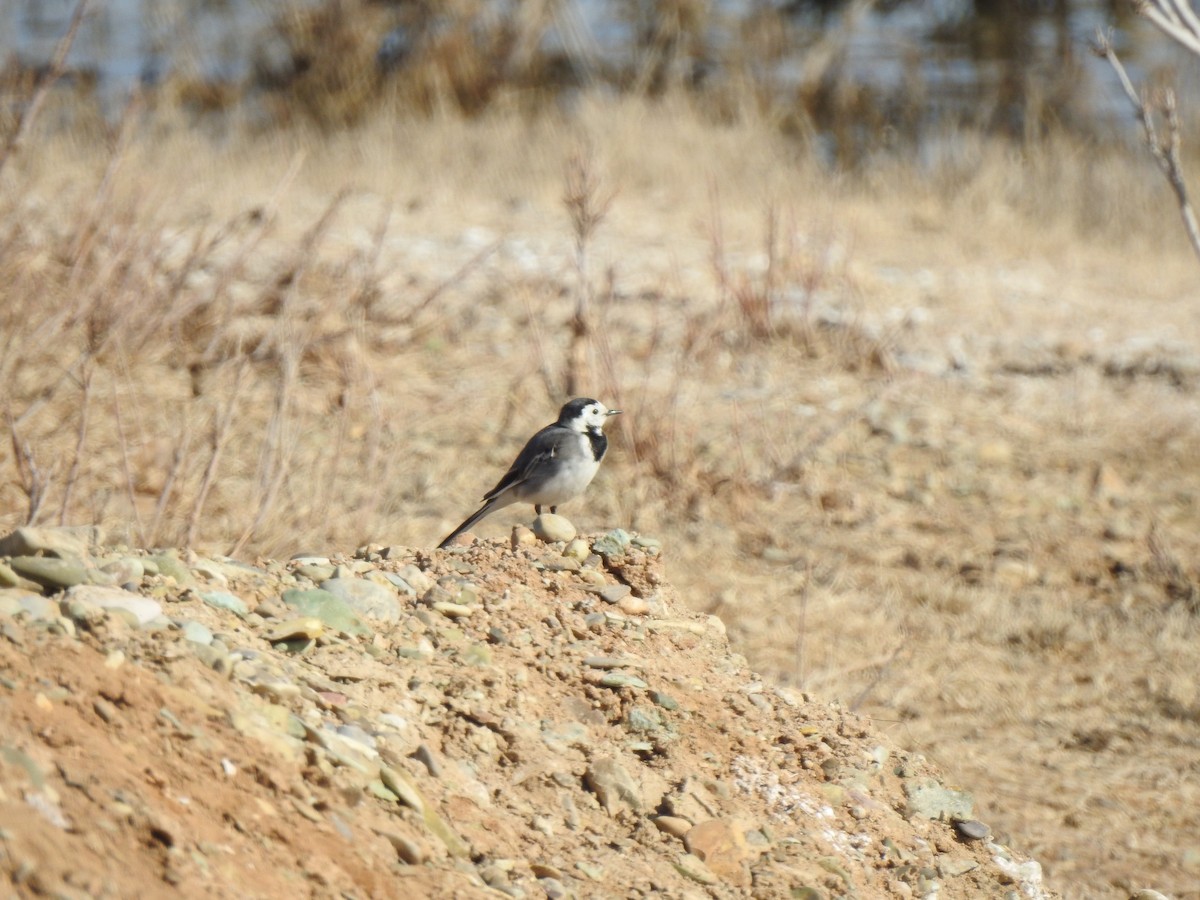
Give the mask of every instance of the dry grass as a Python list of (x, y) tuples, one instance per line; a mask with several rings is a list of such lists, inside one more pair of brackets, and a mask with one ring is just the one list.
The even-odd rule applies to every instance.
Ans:
[[(1195, 267), (1153, 170), (1125, 153), (1055, 138), (1021, 151), (962, 136), (925, 170), (878, 161), (852, 179), (825, 171), (763, 121), (716, 126), (670, 100), (584, 105), (569, 122), (504, 116), (381, 123), (322, 139), (298, 130), (215, 145), (161, 122), (133, 125), (107, 142), (30, 138), (38, 151), (11, 159), (0, 183), (0, 385), (9, 438), (0, 447), (0, 530), (28, 521), (101, 522), (118, 541), (270, 556), (371, 542), (429, 546), (470, 507), (527, 433), (553, 415), (563, 372), (582, 377), (579, 389), (625, 408), (607, 466), (584, 503), (565, 509), (584, 529), (631, 526), (665, 538), (674, 580), (688, 604), (719, 612), (762, 672), (853, 703), (888, 724), (894, 738), (936, 757), (981, 798), (980, 817), (1042, 858), (1066, 897), (1109, 896), (1143, 883), (1183, 894), (1195, 880), (1196, 795), (1182, 778), (1195, 764), (1200, 475)], [(526, 511), (512, 509), (482, 524), (483, 535), (499, 536)], [(565, 164), (584, 146), (594, 167), (564, 183)], [(604, 215), (580, 232), (581, 198)], [(575, 326), (584, 289), (588, 327)]]

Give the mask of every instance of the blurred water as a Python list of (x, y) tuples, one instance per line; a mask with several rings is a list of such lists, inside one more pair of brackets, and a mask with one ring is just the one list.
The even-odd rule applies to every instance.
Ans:
[[(930, 0), (904, 4), (887, 13), (869, 13), (850, 40), (844, 70), (859, 84), (892, 92), (916, 75), (926, 124), (953, 116), (995, 92), (1002, 80), (1018, 77), (1049, 85), (1064, 65), (1064, 49), (1080, 72), (1072, 107), (1095, 122), (1129, 121), (1128, 108), (1106, 63), (1087, 51), (1097, 27), (1109, 27), (1109, 4), (1098, 0), (1073, 3), (1066, 23), (1067, 41), (1049, 18), (1035, 20), (1021, 45), (997, 56), (953, 34), (971, 10), (970, 0)], [(130, 88), (138, 82), (155, 83), (171, 70), (196, 78), (236, 81), (248, 76), (255, 48), (262, 43), (271, 23), (288, 4), (270, 0), (94, 0), (67, 61), (70, 67), (96, 72), (99, 97), (108, 113), (119, 108)], [(76, 0), (0, 0), (0, 60), (36, 66), (49, 59), (70, 18)], [(633, 34), (617, 3), (606, 0), (567, 0), (560, 21), (564, 25), (547, 39), (577, 50), (581, 47), (609, 62), (629, 62), (634, 52)], [(1123, 59), (1139, 81), (1149, 69), (1175, 68), (1184, 95), (1197, 93), (1199, 64), (1135, 16), (1117, 36)], [(762, 4), (761, 0), (715, 0), (716, 20), (731, 23), (745, 22)], [(805, 61), (800, 51), (769, 65), (769, 76), (783, 87), (795, 81)], [(731, 34), (709, 36), (714, 43), (731, 39)], [(498, 15), (513, 1), (498, 0)]]

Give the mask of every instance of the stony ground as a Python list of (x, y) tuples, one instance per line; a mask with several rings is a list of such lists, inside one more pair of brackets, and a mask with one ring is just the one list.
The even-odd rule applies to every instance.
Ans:
[(0, 864), (6, 894), (68, 898), (150, 896), (476, 897), (1048, 897), (1037, 862), (993, 841), (985, 824), (974, 820), (970, 793), (950, 787), (921, 756), (900, 751), (859, 716), (765, 682), (728, 645), (721, 620), (685, 610), (664, 578), (658, 541), (620, 532), (546, 545), (520, 529), (510, 542), (478, 542), (443, 553), (368, 546), (352, 557), (246, 561), (101, 546), (96, 530), (22, 529), (0, 544)]

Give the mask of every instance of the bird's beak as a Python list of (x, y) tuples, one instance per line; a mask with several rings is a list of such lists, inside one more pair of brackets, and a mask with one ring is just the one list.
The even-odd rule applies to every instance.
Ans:
[(611, 416), (621, 414), (622, 410), (609, 410), (606, 412), (606, 416)]

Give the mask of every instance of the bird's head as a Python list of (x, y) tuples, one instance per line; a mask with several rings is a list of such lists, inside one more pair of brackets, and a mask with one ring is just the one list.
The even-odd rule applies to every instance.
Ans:
[(588, 398), (577, 398), (568, 402), (562, 407), (557, 423), (579, 432), (597, 431), (601, 430), (609, 417), (620, 413), (620, 411), (608, 409), (604, 404), (596, 400)]

